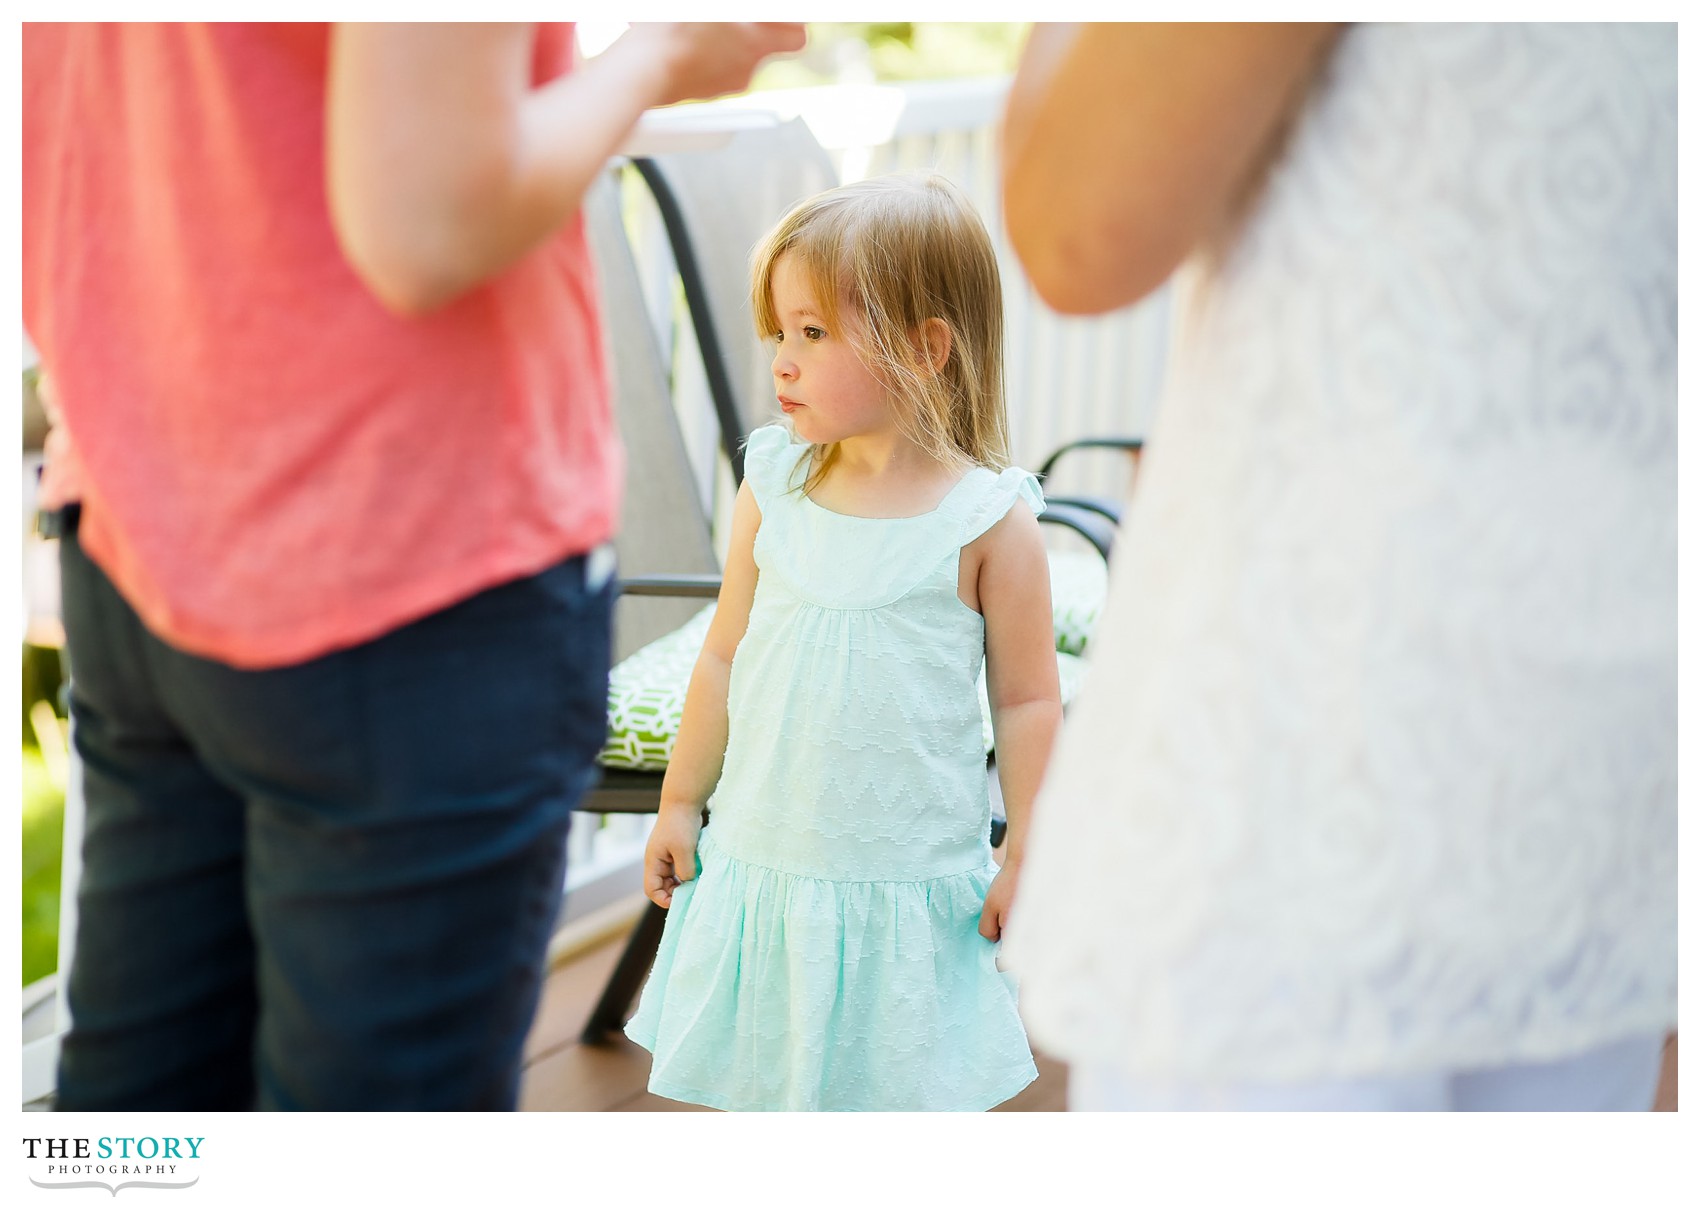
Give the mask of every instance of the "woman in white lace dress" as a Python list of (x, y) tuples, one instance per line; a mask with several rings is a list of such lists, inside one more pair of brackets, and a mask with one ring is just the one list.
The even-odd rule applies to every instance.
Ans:
[(1178, 285), (1182, 335), (1092, 652), (1093, 670), (1052, 758), (1007, 939), (1034, 1042), (1070, 1061), (1074, 1107), (1649, 1107), (1676, 1000), (1676, 38), (1674, 26), (1037, 28), (1012, 92), (1005, 136), (1006, 222), (1039, 292), (1062, 311), (1097, 312), (1138, 299), (1193, 253)]

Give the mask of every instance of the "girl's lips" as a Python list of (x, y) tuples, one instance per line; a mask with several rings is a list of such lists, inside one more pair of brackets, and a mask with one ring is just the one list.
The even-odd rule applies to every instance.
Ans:
[(801, 406), (800, 402), (794, 401), (784, 397), (779, 397), (778, 401), (783, 412), (789, 414)]

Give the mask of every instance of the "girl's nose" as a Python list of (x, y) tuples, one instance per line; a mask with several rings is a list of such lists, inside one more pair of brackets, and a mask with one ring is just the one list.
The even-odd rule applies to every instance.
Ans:
[(794, 361), (788, 357), (782, 346), (776, 352), (772, 364), (772, 373), (778, 378), (789, 380), (796, 378), (796, 367)]

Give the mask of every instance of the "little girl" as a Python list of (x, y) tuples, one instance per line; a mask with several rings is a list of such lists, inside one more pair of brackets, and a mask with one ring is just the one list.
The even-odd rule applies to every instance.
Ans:
[[(965, 198), (941, 177), (877, 179), (828, 191), (796, 206), (756, 252), (752, 297), (759, 330), (775, 340), (774, 386), (790, 427), (766, 426), (750, 435), (719, 606), (695, 668), (645, 860), (645, 892), (669, 911), (658, 957), (627, 1034), (654, 1054), (649, 1090), (670, 1098), (734, 1110), (987, 1110), (1037, 1077), (1011, 985), (994, 962), (1025, 845), (1028, 811), (1061, 714), (1044, 550), (1034, 515), (1043, 502), (1034, 477), (1006, 464), (1000, 277), (987, 233)], [(990, 808), (976, 679), (984, 662), (1010, 840), (1001, 871), (988, 846)]]

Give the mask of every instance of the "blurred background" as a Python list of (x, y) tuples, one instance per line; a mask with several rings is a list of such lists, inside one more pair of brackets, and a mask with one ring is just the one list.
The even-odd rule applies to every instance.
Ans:
[[(951, 23), (935, 22), (887, 23), (819, 22), (808, 24), (809, 44), (802, 53), (769, 61), (758, 70), (750, 91), (813, 86), (1008, 75), (1013, 74), (1030, 22)], [(624, 23), (585, 21), (578, 25), (579, 42), (587, 56), (599, 53), (627, 27)]]

